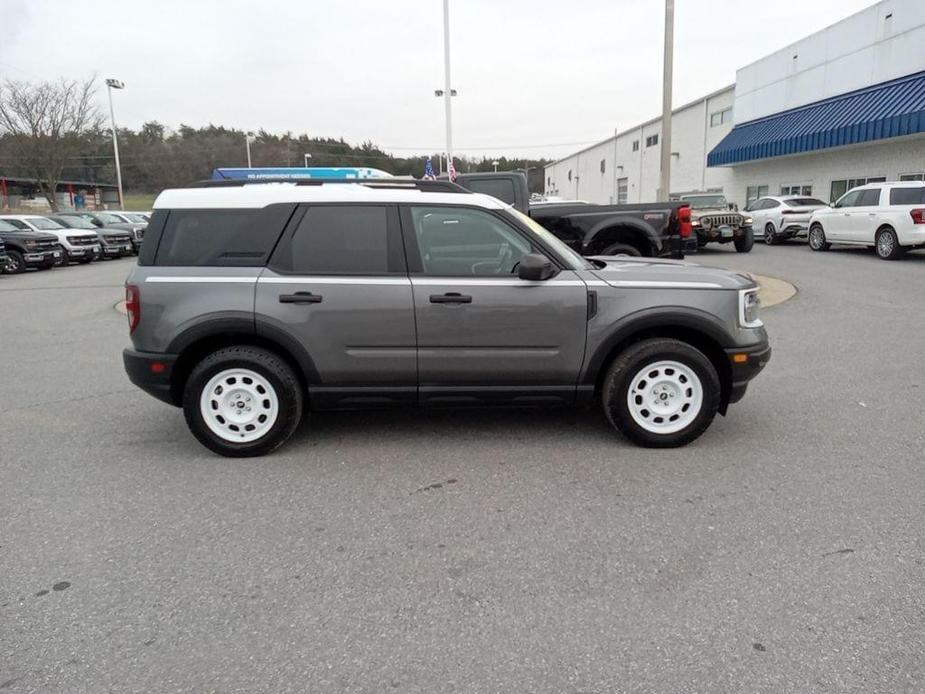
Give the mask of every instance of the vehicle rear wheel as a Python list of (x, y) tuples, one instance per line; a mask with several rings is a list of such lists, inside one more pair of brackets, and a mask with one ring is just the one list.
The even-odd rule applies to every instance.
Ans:
[(720, 405), (721, 385), (715, 368), (706, 356), (688, 343), (668, 338), (653, 338), (633, 344), (618, 356), (608, 370), (602, 389), (602, 402), (608, 419), (615, 428), (636, 444), (648, 447), (679, 447), (694, 441), (709, 427)]
[(809, 231), (808, 238), (808, 243), (811, 250), (816, 251), (826, 251), (830, 249), (831, 245), (826, 239), (825, 233), (821, 226), (817, 224), (812, 227)]
[(22, 255), (18, 251), (10, 250), (8, 252), (8, 260), (6, 272), (10, 274), (19, 274), (24, 271), (25, 267)]
[(894, 230), (890, 228), (884, 228), (877, 233), (875, 247), (878, 257), (885, 260), (893, 260), (897, 259), (903, 255), (904, 250), (899, 244), (898, 239)]
[(764, 234), (763, 238), (764, 242), (768, 245), (774, 245), (780, 240), (776, 237), (775, 230), (773, 224), (769, 222), (764, 229)]
[(627, 255), (625, 256), (641, 257), (641, 252), (636, 248), (627, 244), (618, 243), (609, 246), (602, 251), (601, 255), (608, 256)]
[(734, 244), (736, 251), (740, 253), (747, 253), (751, 251), (754, 245), (754, 234), (753, 230), (749, 228), (750, 229), (746, 229), (745, 235), (735, 239)]
[(302, 387), (291, 367), (275, 353), (262, 348), (240, 345), (221, 349), (209, 355), (193, 368), (185, 385), (183, 395), (184, 416), (191, 431), (201, 443), (214, 452), (227, 457), (249, 457), (267, 454), (289, 439), (301, 420), (303, 401)]

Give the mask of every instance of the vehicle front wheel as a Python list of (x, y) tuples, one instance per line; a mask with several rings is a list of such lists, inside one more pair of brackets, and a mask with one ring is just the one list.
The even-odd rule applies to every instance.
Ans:
[(639, 257), (643, 254), (636, 248), (627, 244), (617, 243), (608, 247), (602, 251), (601, 255), (606, 256), (611, 256), (624, 255), (628, 256)]
[(67, 252), (64, 247), (60, 245), (56, 247), (60, 254), (60, 259), (53, 265), (56, 267), (65, 267), (69, 265), (70, 260)]
[(886, 228), (879, 231), (876, 237), (875, 247), (878, 257), (885, 260), (893, 260), (897, 259), (903, 255), (903, 248), (899, 245), (898, 239), (894, 230), (890, 228)]
[(183, 404), (185, 418), (191, 431), (201, 443), (214, 452), (227, 457), (249, 457), (267, 454), (289, 439), (300, 423), (303, 405), (302, 387), (292, 368), (275, 353), (261, 348), (242, 345), (223, 348), (209, 355), (194, 367), (184, 387)]
[(775, 245), (778, 241), (773, 224), (769, 223), (765, 225), (763, 241), (768, 245)]
[(827, 251), (832, 246), (826, 239), (824, 231), (821, 226), (817, 224), (812, 227), (809, 231), (808, 242), (810, 249), (814, 251)]
[(629, 347), (614, 360), (605, 377), (601, 396), (606, 415), (613, 426), (634, 443), (648, 447), (679, 447), (694, 441), (709, 427), (720, 405), (721, 385), (715, 368), (706, 356), (688, 343), (668, 338), (654, 338), (639, 342)]
[(8, 261), (6, 269), (6, 272), (10, 274), (19, 274), (23, 272), (25, 268), (23, 257), (18, 251), (8, 250)]
[(754, 234), (753, 230), (749, 228), (746, 231), (744, 235), (739, 237), (734, 240), (734, 245), (737, 252), (742, 253), (747, 253), (752, 250), (754, 243)]

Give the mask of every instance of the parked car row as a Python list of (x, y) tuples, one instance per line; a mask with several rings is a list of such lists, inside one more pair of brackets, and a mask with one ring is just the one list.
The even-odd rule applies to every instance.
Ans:
[(753, 217), (755, 228), (762, 230), (765, 243), (772, 245), (789, 238), (807, 238), (810, 249), (814, 251), (827, 251), (833, 244), (870, 247), (874, 249), (879, 257), (886, 260), (898, 259), (908, 251), (925, 248), (925, 181), (873, 183), (851, 189), (831, 205), (818, 199), (804, 196), (766, 196), (751, 203), (745, 210)]
[(0, 215), (0, 272), (17, 274), (31, 268), (44, 269), (76, 263), (85, 264), (101, 258), (116, 258), (139, 253), (148, 219), (145, 213), (79, 212), (63, 212), (46, 216), (30, 214), (14, 215)]

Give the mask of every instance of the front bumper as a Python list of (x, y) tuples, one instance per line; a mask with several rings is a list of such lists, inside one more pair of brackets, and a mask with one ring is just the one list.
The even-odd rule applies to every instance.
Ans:
[(724, 233), (722, 226), (708, 229), (699, 226), (695, 227), (697, 236), (701, 245), (707, 243), (726, 243), (733, 242), (745, 236), (753, 230), (751, 226), (729, 227), (732, 233)]
[(52, 251), (46, 251), (28, 252), (23, 254), (23, 262), (26, 267), (41, 267), (53, 265), (61, 259), (61, 251), (56, 250)]
[(80, 259), (90, 257), (97, 258), (100, 254), (101, 250), (99, 245), (92, 245), (90, 246), (75, 246), (68, 249), (67, 250), (68, 257), (72, 259)]
[(135, 385), (156, 398), (169, 404), (176, 406), (180, 404), (174, 401), (171, 391), (171, 378), (177, 355), (142, 352), (127, 348), (123, 352), (124, 367), (130, 381)]
[(745, 395), (749, 382), (762, 371), (769, 361), (771, 356), (771, 348), (767, 341), (759, 344), (744, 348), (727, 349), (726, 351), (731, 367), (731, 380), (729, 396), (727, 400), (728, 405), (737, 402)]
[(123, 243), (113, 244), (104, 244), (102, 247), (102, 254), (106, 257), (121, 257), (131, 255), (133, 251), (133, 247), (131, 242), (127, 241)]

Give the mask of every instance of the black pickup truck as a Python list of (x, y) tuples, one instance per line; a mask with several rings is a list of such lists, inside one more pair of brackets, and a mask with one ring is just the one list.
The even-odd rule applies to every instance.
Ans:
[(13, 274), (18, 274), (30, 267), (45, 269), (53, 267), (56, 263), (60, 262), (61, 254), (56, 236), (44, 233), (28, 231), (23, 231), (3, 220), (0, 220), (0, 239), (5, 247), (6, 259), (4, 271)]
[(618, 205), (597, 205), (585, 203), (543, 203), (530, 205), (525, 176), (520, 172), (500, 172), (460, 173), (455, 183), (474, 192), (491, 195), (527, 214), (578, 252), (585, 256), (623, 254), (648, 257), (662, 257), (683, 258), (685, 253), (697, 252), (697, 243), (691, 222), (691, 208), (688, 202), (673, 202)]

